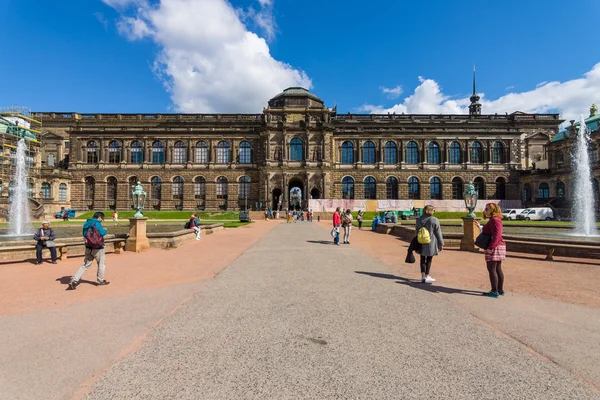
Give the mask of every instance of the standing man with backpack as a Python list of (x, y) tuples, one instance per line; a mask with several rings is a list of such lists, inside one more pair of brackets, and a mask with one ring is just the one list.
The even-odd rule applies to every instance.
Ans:
[(420, 256), (421, 278), (421, 283), (432, 283), (437, 281), (429, 275), (433, 257), (439, 254), (439, 251), (442, 251), (444, 243), (439, 220), (433, 216), (435, 209), (431, 204), (424, 207), (422, 215), (416, 221), (416, 226), (417, 242), (421, 245), (419, 251)]
[(104, 236), (108, 233), (102, 226), (105, 216), (103, 212), (96, 212), (91, 219), (86, 220), (83, 227), (83, 234), (86, 250), (83, 264), (78, 270), (69, 283), (69, 290), (75, 290), (80, 280), (89, 267), (91, 266), (94, 260), (96, 260), (98, 267), (96, 285), (99, 286), (107, 285), (110, 283), (104, 279), (105, 265)]

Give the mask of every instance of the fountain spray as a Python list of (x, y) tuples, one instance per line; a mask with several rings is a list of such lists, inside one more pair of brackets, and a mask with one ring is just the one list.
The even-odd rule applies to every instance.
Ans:
[(595, 203), (598, 199), (594, 199), (594, 192), (592, 182), (589, 154), (589, 146), (591, 139), (583, 115), (581, 115), (579, 129), (574, 150), (571, 159), (574, 182), (573, 188), (574, 190), (572, 198), (572, 210), (573, 220), (575, 224), (575, 234), (578, 236), (597, 236), (598, 232), (595, 221)]
[(19, 139), (16, 154), (16, 172), (13, 180), (15, 184), (10, 211), (10, 235), (23, 235), (27, 233), (28, 223), (31, 221), (28, 200), (28, 172), (26, 148), (26, 144), (24, 139)]

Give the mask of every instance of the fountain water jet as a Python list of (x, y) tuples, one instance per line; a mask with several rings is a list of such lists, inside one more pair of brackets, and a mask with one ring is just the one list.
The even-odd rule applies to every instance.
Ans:
[(574, 188), (572, 209), (573, 219), (575, 226), (575, 235), (580, 236), (597, 236), (598, 232), (595, 220), (595, 201), (592, 180), (589, 155), (589, 150), (590, 136), (583, 115), (580, 117), (580, 124), (572, 157), (572, 167), (574, 182)]
[(10, 210), (10, 224), (9, 235), (14, 236), (27, 234), (29, 230), (30, 212), (28, 201), (28, 172), (26, 148), (26, 144), (24, 139), (19, 139), (16, 154), (16, 171), (13, 180), (15, 183)]

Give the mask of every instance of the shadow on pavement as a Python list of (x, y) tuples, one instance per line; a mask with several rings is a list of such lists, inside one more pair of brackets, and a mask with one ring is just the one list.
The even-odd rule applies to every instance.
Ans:
[(317, 240), (307, 240), (308, 243), (312, 243), (328, 245), (334, 245), (333, 241)]
[(378, 278), (397, 280), (397, 284), (402, 284), (419, 289), (434, 293), (459, 294), (477, 296), (481, 296), (484, 292), (480, 291), (466, 290), (458, 289), (431, 284), (422, 283), (420, 280), (410, 279), (394, 275), (361, 271), (355, 271), (355, 273)]
[[(64, 285), (68, 285), (72, 277), (73, 276), (62, 276), (64, 277), (57, 278), (56, 281), (57, 281)], [(82, 279), (79, 282), (79, 284), (88, 284), (92, 285), (97, 286), (97, 283), (95, 282)]]

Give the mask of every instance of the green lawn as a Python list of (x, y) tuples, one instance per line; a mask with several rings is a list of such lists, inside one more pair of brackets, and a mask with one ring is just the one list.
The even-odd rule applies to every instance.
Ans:
[[(144, 211), (143, 214), (150, 219), (160, 219), (183, 220), (189, 219), (192, 213), (197, 213), (197, 211)], [(200, 219), (213, 220), (239, 220), (239, 212), (199, 212)], [(135, 211), (118, 211), (119, 219), (124, 219), (132, 217), (135, 213)], [(89, 211), (74, 218), (79, 220), (91, 218), (96, 211)], [(109, 210), (107, 211), (103, 211), (107, 220), (111, 218), (113, 210)]]

